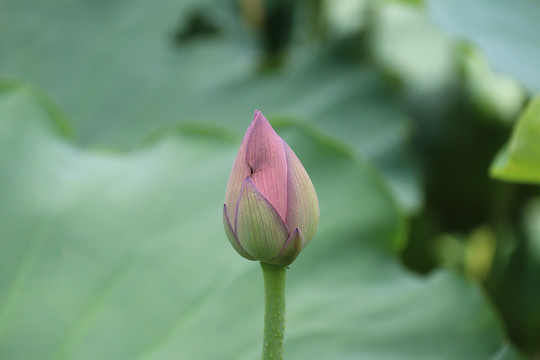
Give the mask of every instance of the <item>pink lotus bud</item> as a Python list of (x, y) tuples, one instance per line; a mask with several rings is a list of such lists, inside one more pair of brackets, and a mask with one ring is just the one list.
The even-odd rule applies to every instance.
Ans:
[(292, 150), (276, 133), (261, 112), (256, 110), (252, 121), (245, 134), (229, 178), (223, 216), (226, 233), (234, 249), (245, 258), (278, 265), (288, 265), (293, 262), (300, 252), (313, 237), (317, 229), (319, 220), (319, 208), (316, 193), (308, 174)]

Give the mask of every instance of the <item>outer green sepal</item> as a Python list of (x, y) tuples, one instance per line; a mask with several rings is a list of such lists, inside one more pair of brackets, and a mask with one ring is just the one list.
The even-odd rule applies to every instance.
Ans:
[(304, 246), (304, 238), (302, 233), (299, 228), (295, 228), (294, 230), (278, 255), (271, 259), (265, 262), (267, 263), (276, 265), (287, 266), (291, 264), (301, 252)]
[(227, 213), (227, 208), (225, 204), (224, 203), (223, 216), (223, 221), (226, 234), (231, 244), (236, 251), (242, 256), (247, 259), (252, 260), (256, 260), (256, 259), (246, 252), (240, 244), (238, 240), (230, 223)]
[(276, 209), (258, 189), (253, 181), (250, 177), (246, 177), (243, 183), (237, 206), (235, 221), (236, 220), (235, 228), (237, 238), (241, 246), (250, 254), (257, 259), (262, 261), (266, 261), (274, 257), (278, 254), (289, 237), (289, 233), (285, 224)]

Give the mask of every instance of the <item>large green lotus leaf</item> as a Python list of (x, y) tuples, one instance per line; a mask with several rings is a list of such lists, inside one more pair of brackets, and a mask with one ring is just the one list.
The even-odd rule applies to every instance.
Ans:
[[(61, 134), (54, 110), (26, 86), (3, 87), (0, 100), (0, 358), (17, 360), (52, 359), (257, 359), (261, 346), (263, 288), (259, 265), (241, 258), (229, 245), (222, 227), (222, 204), (228, 173), (238, 146), (214, 137), (172, 136), (128, 153), (110, 153), (85, 150), (71, 144)], [(358, 162), (338, 145), (315, 131), (306, 131), (294, 126), (279, 126), (278, 131), (287, 138), (312, 177), (319, 196), (321, 211), (320, 231), (289, 270), (286, 352), (289, 359), (513, 359), (518, 357), (506, 341), (500, 323), (480, 291), (457, 276), (440, 271), (424, 279), (406, 272), (388, 250), (403, 241), (404, 221), (375, 170), (363, 162)]]
[(468, 39), (480, 47), (487, 55), (492, 62), (496, 70), (514, 76), (532, 93), (540, 92), (540, 76), (538, 72), (538, 65), (540, 61), (540, 50), (538, 46), (540, 42), (540, 23), (537, 18), (540, 13), (540, 2), (531, 0), (477, 0), (473, 1), (463, 0), (428, 0), (429, 6), (435, 20), (445, 29), (454, 34)]
[(540, 183), (540, 95), (531, 101), (520, 117), (514, 129), (508, 144), (499, 152), (490, 169), (492, 176), (503, 180), (512, 181), (534, 183)]
[[(205, 2), (166, 0), (151, 1), (137, 0), (67, 2), (62, 0), (36, 1), (7, 0), (2, 3), (0, 10), (0, 77), (21, 79), (37, 84), (51, 94), (74, 123), (76, 141), (83, 145), (119, 148), (134, 148), (150, 133), (164, 125), (181, 122), (203, 121), (223, 125), (236, 132), (242, 128), (246, 118), (256, 107), (268, 115), (279, 113), (313, 120), (329, 133), (347, 140), (351, 146), (375, 161), (387, 175), (404, 208), (418, 210), (422, 202), (418, 175), (413, 154), (409, 148), (410, 126), (373, 69), (339, 59), (334, 49), (322, 51), (305, 45), (292, 47), (284, 66), (277, 72), (259, 73), (259, 56), (255, 43), (234, 24), (242, 21), (224, 5), (204, 8)], [(188, 27), (194, 6), (222, 31), (217, 35), (176, 42), (173, 35)]]

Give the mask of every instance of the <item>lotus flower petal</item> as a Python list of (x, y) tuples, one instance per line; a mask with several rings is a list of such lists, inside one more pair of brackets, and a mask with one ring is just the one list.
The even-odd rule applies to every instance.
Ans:
[(228, 204), (227, 214), (231, 224), (235, 224), (235, 217), (236, 205), (244, 179), (252, 173), (246, 159), (246, 152), (247, 146), (253, 126), (253, 121), (246, 131), (242, 142), (231, 171), (227, 187), (225, 204)]
[(286, 266), (292, 263), (300, 253), (304, 247), (304, 238), (300, 229), (299, 228), (295, 228), (279, 253), (273, 258), (266, 262), (276, 265)]
[(235, 219), (236, 223), (234, 229), (240, 244), (244, 250), (254, 257), (262, 261), (270, 259), (277, 255), (290, 235), (286, 226), (275, 207), (270, 202), (259, 190), (251, 178), (247, 177), (243, 182), (238, 201)]
[(231, 244), (236, 251), (242, 256), (250, 260), (257, 260), (246, 252), (240, 244), (232, 227), (228, 215), (227, 211), (227, 207), (228, 206), (224, 205), (223, 214), (223, 219), (225, 231), (228, 238)]
[(319, 217), (319, 207), (316, 193), (312, 183), (305, 169), (290, 147), (282, 140), (286, 155), (288, 171), (287, 185), (288, 199), (288, 203), (287, 214), (285, 220), (288, 229), (301, 228), (305, 241), (304, 246), (312, 239), (318, 227)]
[(257, 187), (275, 207), (283, 219), (285, 218), (287, 209), (287, 162), (282, 140), (275, 132), (269, 123), (260, 111), (255, 111), (252, 127), (247, 144), (246, 155), (246, 161), (252, 173), (250, 176)]

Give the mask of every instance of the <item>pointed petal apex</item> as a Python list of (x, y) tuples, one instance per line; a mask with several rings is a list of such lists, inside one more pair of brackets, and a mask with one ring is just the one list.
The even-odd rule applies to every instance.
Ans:
[(288, 230), (284, 222), (275, 208), (263, 194), (259, 190), (251, 178), (247, 177), (244, 181), (240, 192), (236, 214), (236, 222), (235, 226), (236, 234), (238, 240), (243, 249), (258, 260), (265, 261), (276, 256), (289, 236)]
[(250, 176), (259, 190), (274, 206), (278, 211), (282, 218), (285, 218), (287, 207), (287, 163), (282, 139), (277, 134), (261, 112), (256, 111), (254, 115), (254, 120), (250, 126), (252, 129), (247, 143), (245, 160), (250, 170)]
[[(259, 118), (262, 114), (258, 109), (255, 109), (252, 122), (253, 122)], [(264, 116), (263, 117), (264, 119)]]
[(271, 264), (285, 266), (290, 265), (296, 258), (302, 250), (304, 246), (304, 238), (302, 233), (299, 228), (295, 228), (286, 242), (278, 255), (271, 259), (266, 262)]
[(223, 214), (223, 221), (226, 234), (231, 244), (236, 251), (242, 256), (247, 259), (252, 260), (257, 260), (246, 252), (240, 244), (231, 225), (227, 212), (227, 207), (228, 206), (224, 205)]

